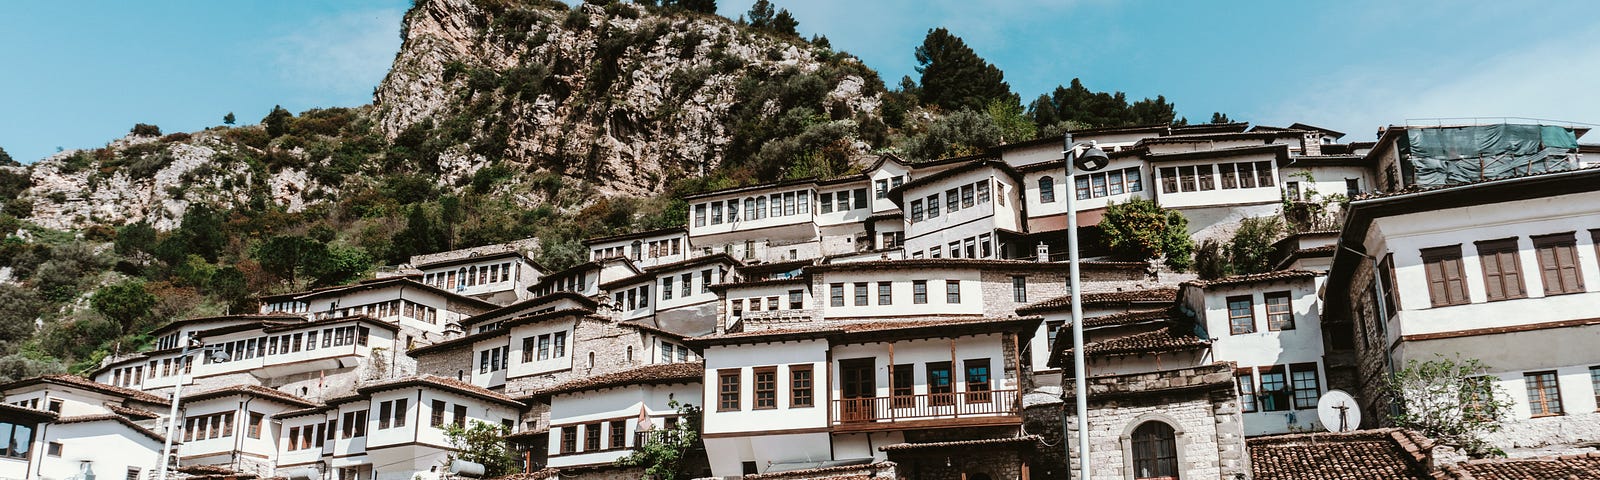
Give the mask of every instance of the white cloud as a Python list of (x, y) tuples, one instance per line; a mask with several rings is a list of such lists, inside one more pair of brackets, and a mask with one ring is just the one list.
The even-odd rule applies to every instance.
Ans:
[(367, 95), (389, 69), (401, 42), (398, 33), (404, 12), (392, 9), (382, 9), (347, 13), (314, 19), (298, 30), (277, 39), (269, 47), (280, 75), (285, 82), (309, 90), (338, 95)]
[(1287, 99), (1267, 107), (1257, 121), (1268, 124), (1287, 124), (1298, 120), (1352, 133), (1346, 140), (1371, 140), (1378, 127), (1391, 124), (1427, 123), (1436, 118), (1477, 118), (1490, 121), (1509, 116), (1578, 122), (1600, 123), (1600, 96), (1587, 87), (1600, 77), (1600, 28), (1592, 28), (1526, 45), (1507, 44), (1505, 49), (1477, 59), (1460, 59), (1472, 52), (1420, 52), (1398, 55), (1403, 60), (1392, 64), (1340, 70), (1321, 75), (1324, 80), (1309, 82), (1299, 98)]

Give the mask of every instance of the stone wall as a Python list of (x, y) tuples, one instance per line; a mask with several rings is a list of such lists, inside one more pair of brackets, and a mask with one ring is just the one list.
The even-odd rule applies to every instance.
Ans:
[[(657, 336), (629, 327), (624, 327), (600, 317), (584, 316), (577, 318), (573, 329), (571, 346), (572, 368), (528, 376), (508, 379), (504, 389), (505, 394), (516, 396), (526, 394), (573, 380), (612, 373), (648, 364), (649, 345)], [(590, 353), (593, 352), (594, 364), (590, 364)], [(631, 360), (628, 354), (630, 347), (633, 353)]]
[(1502, 423), (1502, 430), (1489, 435), (1485, 439), (1489, 444), (1500, 448), (1513, 457), (1575, 454), (1594, 451), (1594, 443), (1600, 440), (1600, 413), (1588, 412), (1570, 412), (1566, 415), (1506, 421)]
[[(1136, 427), (1148, 421), (1162, 421), (1173, 427), (1176, 433), (1180, 478), (1229, 478), (1250, 472), (1244, 438), (1242, 417), (1232, 383), (1232, 364), (1221, 363), (1199, 367), (1129, 375), (1095, 377), (1090, 379), (1089, 457), (1093, 470), (1092, 479), (1119, 480), (1131, 477), (1131, 434)], [(1036, 400), (1025, 409), (1025, 428), (1044, 437), (1044, 443), (1057, 446), (1041, 453), (1039, 464), (1060, 466), (1064, 455), (1060, 450), (1062, 403)], [(1068, 411), (1065, 431), (1069, 448), (1075, 453), (1078, 449), (1076, 415)], [(1058, 468), (1042, 467), (1034, 472), (1034, 477), (1054, 480), (1069, 478)], [(1075, 471), (1079, 467), (1075, 460), (1069, 463)], [(1074, 408), (1069, 398), (1066, 408)]]

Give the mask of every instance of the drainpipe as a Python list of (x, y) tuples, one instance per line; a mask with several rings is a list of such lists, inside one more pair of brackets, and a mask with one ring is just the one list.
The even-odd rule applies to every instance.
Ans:
[[(235, 437), (234, 448), (232, 453), (233, 461), (233, 465), (236, 471), (238, 470), (240, 457), (239, 453), (242, 448), (243, 438), (248, 434), (248, 426), (240, 428), (239, 422), (235, 422)], [(249, 422), (249, 413), (248, 407), (255, 397), (248, 397), (245, 401), (241, 402), (239, 407), (240, 417), (243, 422)]]

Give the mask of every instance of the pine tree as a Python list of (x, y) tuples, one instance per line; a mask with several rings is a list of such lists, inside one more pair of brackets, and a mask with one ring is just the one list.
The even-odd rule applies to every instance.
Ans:
[(269, 137), (276, 138), (284, 134), (288, 133), (289, 123), (293, 116), (292, 114), (277, 104), (272, 111), (262, 120), (262, 124), (265, 125)]
[(661, 4), (665, 7), (676, 7), (691, 11), (707, 14), (716, 14), (716, 4), (715, 0), (664, 0)]
[(770, 30), (782, 34), (794, 36), (798, 36), (798, 22), (787, 9), (781, 9), (773, 20)]
[(223, 122), (228, 125), (235, 125), (236, 118), (233, 112), (228, 112), (223, 118)]
[(775, 15), (775, 10), (772, 4), (767, 0), (757, 0), (746, 14), (749, 25), (758, 29), (767, 29), (772, 26)]
[(1232, 121), (1226, 114), (1219, 112), (1214, 112), (1211, 119), (1210, 124), (1221, 124), (1232, 123)]
[(19, 166), (20, 164), (13, 159), (3, 148), (0, 148), (0, 166)]
[(921, 74), (921, 98), (925, 105), (935, 105), (950, 111), (964, 109), (982, 111), (991, 100), (1004, 99), (1017, 103), (1021, 103), (1004, 80), (1003, 72), (980, 57), (960, 38), (951, 34), (944, 28), (930, 29), (921, 46), (916, 48), (915, 56), (919, 64), (916, 70)]

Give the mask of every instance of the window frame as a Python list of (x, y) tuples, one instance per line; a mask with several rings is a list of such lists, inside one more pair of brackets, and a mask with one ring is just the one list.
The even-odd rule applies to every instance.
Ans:
[(741, 411), (741, 393), (742, 369), (736, 368), (732, 369), (718, 369), (718, 399), (717, 412), (724, 412)]
[(1256, 396), (1257, 388), (1255, 384), (1255, 372), (1253, 368), (1236, 368), (1235, 373), (1236, 392), (1240, 400), (1241, 413), (1255, 413), (1258, 409), (1258, 404)]
[[(752, 368), (752, 383), (753, 389), (752, 410), (765, 410), (778, 408), (778, 378), (776, 366), (765, 366)], [(763, 405), (763, 394), (767, 395), (766, 399), (769, 405)], [(764, 382), (763, 375), (769, 376)]]
[[(1263, 297), (1268, 331), (1281, 331), (1292, 330), (1296, 328), (1295, 323), (1292, 292), (1288, 291), (1264, 292)], [(1286, 310), (1279, 312), (1274, 312), (1274, 300), (1283, 300), (1282, 306)], [(1287, 317), (1286, 321), (1280, 322), (1274, 319), (1274, 315), (1282, 315)]]
[[(1420, 251), (1423, 262), (1425, 277), (1432, 307), (1441, 307), (1470, 304), (1470, 292), (1466, 279), (1461, 244), (1427, 248)], [(1459, 289), (1452, 288), (1452, 282), (1460, 285)], [(1449, 275), (1453, 272), (1455, 276), (1454, 281)], [(1435, 290), (1435, 284), (1440, 286), (1439, 291)]]
[[(1558, 375), (1555, 370), (1524, 372), (1524, 382), (1527, 389), (1529, 409), (1531, 418), (1536, 418), (1565, 415), (1565, 406), (1562, 402)], [(1538, 398), (1534, 398), (1535, 378), (1539, 387)], [(1554, 391), (1554, 400), (1546, 399), (1546, 392)], [(1544, 378), (1548, 376), (1549, 384), (1545, 383)]]
[[(1540, 276), (1546, 296), (1582, 293), (1586, 291), (1584, 286), (1581, 261), (1577, 251), (1575, 231), (1551, 234), (1531, 236), (1537, 263), (1540, 268)], [(1563, 260), (1563, 252), (1567, 258)], [(1570, 271), (1570, 277), (1566, 274)]]
[(811, 408), (815, 406), (815, 378), (813, 364), (795, 364), (789, 365), (790, 383), (789, 408)]
[[(1225, 303), (1228, 315), (1229, 327), (1230, 335), (1239, 335), (1255, 333), (1256, 329), (1254, 313), (1254, 294), (1242, 295), (1229, 296), (1225, 298)], [(1246, 302), (1247, 308), (1248, 316), (1240, 316), (1236, 315), (1234, 304), (1240, 301)], [(1241, 325), (1238, 321), (1243, 319), (1248, 319), (1248, 329), (1241, 329)]]
[(1514, 299), (1526, 298), (1526, 281), (1521, 269), (1518, 241), (1518, 237), (1474, 242), (1482, 271), (1487, 301), (1491, 302)]
[[(1322, 394), (1320, 374), (1317, 363), (1299, 363), (1289, 365), (1290, 406), (1294, 409), (1313, 409), (1317, 407), (1317, 402)], [(1306, 387), (1301, 384), (1307, 379), (1299, 375), (1309, 373), (1310, 386)], [(1306, 403), (1301, 401), (1306, 398), (1305, 391), (1313, 392)]]

